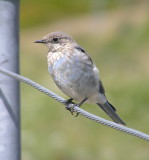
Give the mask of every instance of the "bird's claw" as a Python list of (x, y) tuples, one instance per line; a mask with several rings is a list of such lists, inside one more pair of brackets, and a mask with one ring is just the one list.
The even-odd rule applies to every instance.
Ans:
[(74, 107), (74, 103), (67, 103), (66, 105), (66, 109), (70, 111), (73, 116), (74, 109), (73, 109)]
[[(74, 99), (68, 99), (65, 104), (67, 110), (69, 110), (73, 116), (74, 111), (74, 107), (77, 106), (79, 106), (73, 102), (71, 101)], [(75, 117), (77, 117), (79, 114), (80, 113), (76, 113)]]

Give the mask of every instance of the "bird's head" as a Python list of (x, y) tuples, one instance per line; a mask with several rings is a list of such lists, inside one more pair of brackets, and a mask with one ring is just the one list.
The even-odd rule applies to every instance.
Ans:
[(64, 47), (68, 45), (69, 45), (74, 42), (72, 38), (70, 38), (72, 37), (62, 32), (52, 32), (50, 33), (45, 36), (40, 40), (35, 41), (34, 43), (39, 43), (46, 44), (48, 47), (50, 51), (60, 49), (58, 48)]

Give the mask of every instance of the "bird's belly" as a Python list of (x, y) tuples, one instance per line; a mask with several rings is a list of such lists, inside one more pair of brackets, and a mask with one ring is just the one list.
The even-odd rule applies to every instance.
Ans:
[(73, 99), (78, 102), (82, 101), (85, 98), (89, 98), (93, 95), (97, 93), (98, 93), (99, 87), (99, 82), (98, 75), (95, 74), (93, 68), (87, 66), (83, 66), (83, 65), (77, 62), (72, 62), (65, 58), (61, 58), (52, 65), (52, 67), (49, 66), (49, 72), (51, 73), (52, 77), (57, 85), (60, 89), (60, 90)]

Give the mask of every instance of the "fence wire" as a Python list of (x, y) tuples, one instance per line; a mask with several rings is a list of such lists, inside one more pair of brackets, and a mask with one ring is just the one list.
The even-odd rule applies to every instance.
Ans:
[(51, 91), (35, 82), (25, 77), (21, 76), (17, 74), (2, 68), (1, 66), (0, 68), (0, 73), (1, 73), (17, 80), (20, 82), (26, 83), (27, 84), (33, 87), (41, 92), (42, 92), (47, 95), (65, 105), (66, 109), (68, 109), (72, 111), (76, 112), (85, 117), (101, 124), (112, 128), (128, 134), (145, 140), (145, 141), (149, 141), (149, 135), (134, 129), (126, 127), (111, 121), (106, 120), (102, 118), (88, 112), (80, 108), (75, 104), (71, 103), (69, 104), (65, 103), (68, 102), (63, 98)]

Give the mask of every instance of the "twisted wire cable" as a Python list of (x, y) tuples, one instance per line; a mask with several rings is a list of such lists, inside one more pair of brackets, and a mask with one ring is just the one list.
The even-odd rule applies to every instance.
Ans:
[(107, 120), (90, 113), (78, 107), (76, 104), (72, 103), (66, 104), (67, 100), (66, 100), (53, 92), (44, 87), (33, 81), (27, 78), (12, 72), (2, 68), (1, 66), (0, 69), (0, 73), (1, 73), (17, 80), (20, 82), (26, 83), (27, 84), (40, 91), (63, 104), (67, 107), (65, 108), (71, 111), (76, 112), (81, 115), (82, 115), (87, 118), (99, 123), (106, 126), (117, 130), (128, 134), (142, 139), (148, 141), (149, 141), (149, 135), (134, 129), (123, 126), (114, 122), (110, 121)]

